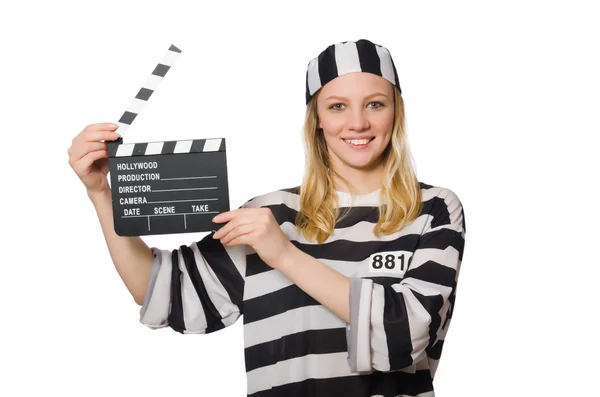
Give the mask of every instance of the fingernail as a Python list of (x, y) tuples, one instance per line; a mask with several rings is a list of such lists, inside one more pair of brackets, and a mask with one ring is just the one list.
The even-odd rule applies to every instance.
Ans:
[(119, 127), (118, 124), (112, 123), (111, 122), (111, 127), (116, 129), (117, 128)]

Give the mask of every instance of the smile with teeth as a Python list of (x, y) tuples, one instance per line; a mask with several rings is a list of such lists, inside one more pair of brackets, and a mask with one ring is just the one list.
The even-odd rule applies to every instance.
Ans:
[(366, 146), (369, 142), (373, 140), (375, 138), (359, 139), (341, 139), (352, 146)]

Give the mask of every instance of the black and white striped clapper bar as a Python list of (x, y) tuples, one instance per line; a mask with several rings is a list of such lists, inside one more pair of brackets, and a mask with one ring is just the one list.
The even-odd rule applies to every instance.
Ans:
[(220, 224), (213, 223), (211, 219), (219, 213), (229, 211), (229, 200), (225, 138), (219, 138), (123, 144), (123, 134), (134, 120), (182, 51), (172, 44), (164, 57), (158, 64), (127, 110), (118, 121), (120, 138), (114, 141), (107, 141), (115, 233), (121, 236), (132, 236), (203, 232), (220, 228)]

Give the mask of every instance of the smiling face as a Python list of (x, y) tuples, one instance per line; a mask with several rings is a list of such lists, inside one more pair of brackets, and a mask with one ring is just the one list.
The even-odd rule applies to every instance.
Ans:
[(356, 170), (371, 171), (381, 167), (380, 157), (390, 141), (394, 119), (394, 89), (390, 82), (381, 76), (365, 72), (356, 72), (344, 74), (330, 81), (320, 89), (317, 98), (318, 127), (323, 129), (323, 133), (328, 149), (331, 164), (338, 173), (347, 175)]

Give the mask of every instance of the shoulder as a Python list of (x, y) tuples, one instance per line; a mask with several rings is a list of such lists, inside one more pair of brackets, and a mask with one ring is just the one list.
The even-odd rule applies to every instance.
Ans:
[(465, 232), (466, 230), (464, 211), (462, 203), (456, 192), (452, 189), (448, 187), (432, 185), (420, 182), (422, 194), (422, 200), (424, 204), (424, 212), (433, 216), (434, 220), (432, 223), (433, 228), (434, 224), (442, 223), (455, 223), (460, 224)]
[(431, 200), (438, 201), (442, 201), (447, 204), (454, 203), (460, 205), (460, 200), (457, 194), (451, 189), (447, 187), (436, 185), (428, 184), (423, 182), (419, 182), (421, 190), (422, 196), (422, 201), (426, 202)]

